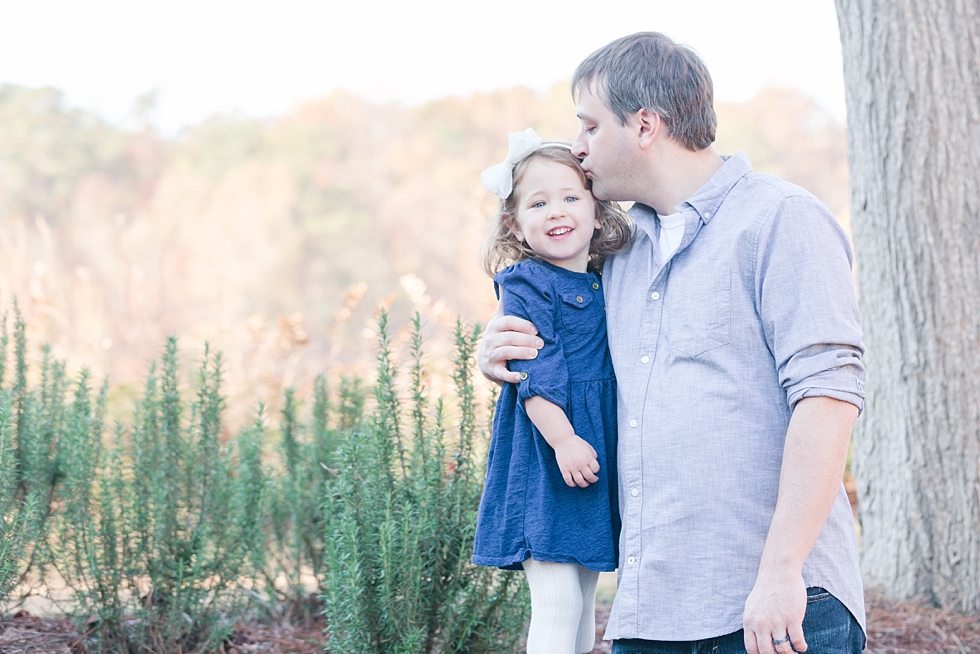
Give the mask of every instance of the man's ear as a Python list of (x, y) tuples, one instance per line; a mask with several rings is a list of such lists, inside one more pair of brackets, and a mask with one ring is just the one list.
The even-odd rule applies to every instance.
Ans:
[(660, 115), (645, 108), (642, 108), (634, 114), (634, 116), (640, 148), (646, 150), (661, 134), (667, 128), (662, 118)]
[(505, 224), (511, 231), (519, 241), (523, 242), (524, 238), (523, 233), (517, 220), (510, 214), (503, 214), (503, 220)]

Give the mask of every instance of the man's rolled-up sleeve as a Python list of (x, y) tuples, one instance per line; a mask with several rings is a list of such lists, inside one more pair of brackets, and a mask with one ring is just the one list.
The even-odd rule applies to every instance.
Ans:
[(801, 194), (784, 199), (760, 229), (756, 258), (757, 299), (765, 335), (790, 407), (805, 397), (823, 396), (851, 403), (863, 412), (864, 400), (863, 378), (864, 372), (861, 322), (851, 271), (852, 259), (848, 238), (829, 210), (813, 196)]

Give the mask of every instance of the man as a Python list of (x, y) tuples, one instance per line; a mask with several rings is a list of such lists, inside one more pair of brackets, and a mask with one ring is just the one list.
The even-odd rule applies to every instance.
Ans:
[[(825, 206), (811, 194), (774, 176), (754, 173), (744, 153), (722, 158), (712, 150), (716, 123), (711, 78), (697, 54), (656, 32), (620, 38), (587, 57), (572, 79), (582, 128), (572, 147), (587, 172), (596, 198), (636, 202), (630, 212), (638, 226), (632, 246), (607, 260), (603, 274), (610, 348), (619, 386), (619, 492), (622, 517), (618, 590), (606, 634), (619, 654), (714, 651), (765, 654), (797, 652), (859, 652), (863, 647), (864, 606), (852, 518), (841, 480), (853, 422), (864, 404), (860, 321), (850, 271), (849, 241)], [(531, 324), (499, 315), (490, 322), (480, 350), (480, 370), (496, 381), (516, 381), (505, 365), (508, 359), (533, 358), (540, 343)]]

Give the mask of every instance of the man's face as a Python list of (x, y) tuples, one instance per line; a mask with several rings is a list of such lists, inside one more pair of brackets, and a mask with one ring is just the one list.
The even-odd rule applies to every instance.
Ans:
[(628, 201), (636, 199), (632, 190), (636, 168), (634, 164), (640, 151), (638, 139), (634, 129), (632, 117), (624, 126), (598, 92), (597, 83), (580, 86), (577, 112), (581, 125), (580, 130), (572, 146), (571, 152), (582, 161), (582, 165), (592, 183), (592, 191), (597, 199), (605, 200)]

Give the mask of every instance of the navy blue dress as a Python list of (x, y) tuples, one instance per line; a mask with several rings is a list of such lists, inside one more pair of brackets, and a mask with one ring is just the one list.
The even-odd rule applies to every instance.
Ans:
[[(494, 281), (502, 292), (503, 312), (532, 321), (545, 344), (535, 360), (510, 362), (510, 370), (522, 372), (522, 382), (504, 385), (498, 398), (487, 465), (486, 483), (480, 507), (473, 556), (475, 564), (521, 570), (521, 563), (529, 557), (539, 561), (573, 563), (598, 571), (616, 570), (620, 521), (617, 496), (616, 457), (616, 384), (607, 342), (604, 301), (599, 277), (593, 273), (575, 273), (533, 258), (499, 271)], [(585, 488), (567, 486), (558, 467), (555, 454), (524, 411), (524, 400), (538, 395), (563, 408), (576, 434), (590, 443), (598, 454), (599, 481)]]

